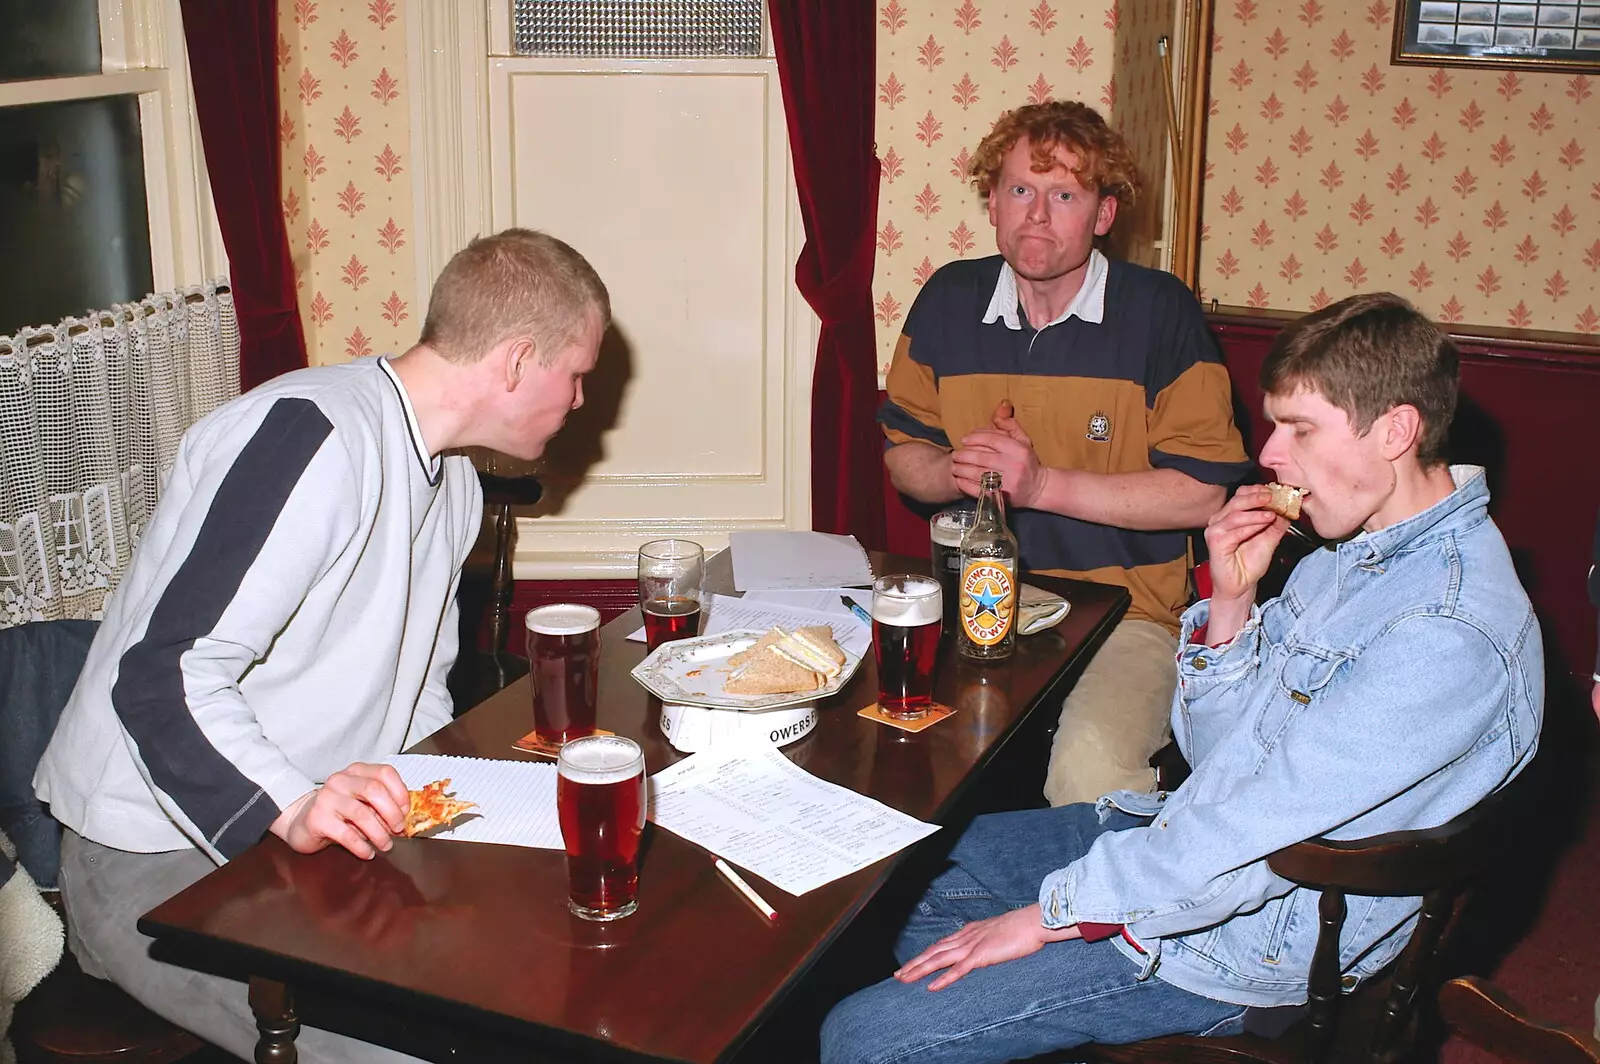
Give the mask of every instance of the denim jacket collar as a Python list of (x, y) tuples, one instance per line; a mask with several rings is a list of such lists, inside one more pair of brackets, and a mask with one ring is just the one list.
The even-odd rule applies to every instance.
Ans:
[(1452, 465), (1449, 471), (1456, 488), (1449, 496), (1421, 512), (1373, 533), (1363, 533), (1337, 547), (1340, 562), (1346, 565), (1371, 566), (1381, 564), (1401, 550), (1428, 535), (1441, 526), (1461, 527), (1463, 523), (1486, 512), (1489, 495), (1484, 468), (1472, 465)]

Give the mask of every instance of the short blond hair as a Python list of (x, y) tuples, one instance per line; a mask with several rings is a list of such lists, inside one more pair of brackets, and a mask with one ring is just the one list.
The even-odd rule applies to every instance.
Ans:
[(609, 292), (592, 266), (570, 245), (543, 232), (514, 228), (477, 238), (451, 258), (433, 285), (420, 342), (454, 363), (474, 363), (499, 343), (525, 335), (533, 340), (542, 363), (548, 365), (557, 353), (576, 340), (591, 314), (598, 314), (602, 330), (610, 324)]

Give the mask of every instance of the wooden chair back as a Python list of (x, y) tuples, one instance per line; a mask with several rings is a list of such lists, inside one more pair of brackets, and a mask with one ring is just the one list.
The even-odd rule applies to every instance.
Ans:
[[(1417, 1001), (1437, 981), (1436, 962), (1466, 891), (1490, 866), (1500, 852), (1521, 788), (1510, 784), (1442, 826), (1345, 841), (1312, 839), (1287, 847), (1268, 857), (1268, 865), (1279, 875), (1301, 886), (1321, 891), (1318, 938), (1309, 974), (1309, 996), (1303, 1021), (1275, 1040), (1248, 1035), (1235, 1038), (1168, 1037), (1124, 1046), (1086, 1046), (1076, 1051), (1093, 1061), (1120, 1064), (1210, 1064), (1239, 1061), (1318, 1064), (1333, 1060), (1363, 1060), (1381, 1064), (1402, 1059), (1414, 1042)], [(1378, 980), (1355, 996), (1366, 1007), (1342, 1030), (1339, 1021), (1346, 1010), (1338, 952), (1349, 896), (1423, 897), (1416, 927), (1386, 979)]]
[(1540, 1021), (1528, 1016), (1516, 1001), (1485, 980), (1471, 976), (1449, 980), (1440, 990), (1439, 1009), (1444, 1021), (1451, 1031), (1509, 1064), (1600, 1064), (1600, 1040), (1574, 1028)]
[(542, 485), (534, 477), (508, 477), (480, 471), (479, 477), (486, 505), (494, 514), (495, 541), (490, 608), (490, 651), (487, 671), (492, 672), (497, 691), (529, 671), (526, 661), (521, 654), (507, 648), (510, 624), (510, 609), (514, 587), (512, 564), (515, 519), (512, 507), (537, 505), (542, 496)]
[[(462, 611), (459, 655), (447, 681), (458, 715), (529, 672), (521, 636), (511, 631), (511, 604), (514, 596), (513, 563), (515, 516), (512, 508), (532, 506), (542, 498), (542, 485), (533, 477), (501, 475), (479, 469), (478, 475), (484, 498), (487, 522), (492, 530), (493, 554), (487, 568), (487, 587), (483, 586), (485, 571), (475, 550), (463, 573), (457, 599)], [(479, 619), (487, 625), (487, 649), (481, 649)]]

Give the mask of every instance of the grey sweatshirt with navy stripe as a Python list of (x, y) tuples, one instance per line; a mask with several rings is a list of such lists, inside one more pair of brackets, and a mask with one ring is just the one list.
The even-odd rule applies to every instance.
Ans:
[(397, 752), (448, 722), (452, 711), (444, 680), (457, 652), (455, 589), (481, 519), (481, 493), (469, 460), (452, 456), (433, 466), (413, 426), (399, 381), (373, 358), (345, 365), (297, 371), (270, 382), (201, 419), (185, 436), (158, 506), (123, 580), (111, 598), (82, 674), (35, 776), (35, 789), (61, 823), (103, 845), (134, 852), (163, 852), (195, 845), (222, 862), (257, 841), (284, 807), (341, 768)]

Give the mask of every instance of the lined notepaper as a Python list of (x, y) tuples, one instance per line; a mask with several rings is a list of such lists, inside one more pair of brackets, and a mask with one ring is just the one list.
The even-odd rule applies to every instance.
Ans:
[(407, 787), (416, 790), (436, 780), (450, 778), (449, 792), (459, 800), (476, 802), (479, 807), (463, 815), (452, 828), (439, 829), (426, 837), (431, 838), (557, 849), (564, 848), (558, 821), (556, 797), (556, 766), (529, 762), (440, 755), (396, 754), (385, 759), (396, 767)]

